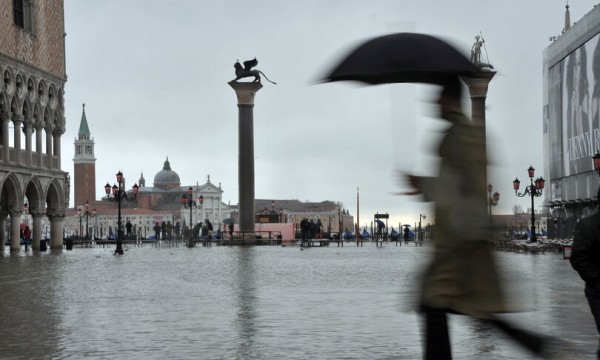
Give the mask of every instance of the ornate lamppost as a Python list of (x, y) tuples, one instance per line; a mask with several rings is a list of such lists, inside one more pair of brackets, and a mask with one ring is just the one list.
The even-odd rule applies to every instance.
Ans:
[(520, 182), (517, 177), (513, 182), (513, 187), (515, 191), (515, 195), (519, 197), (523, 197), (527, 195), (531, 195), (531, 242), (537, 242), (535, 231), (535, 222), (534, 199), (536, 197), (541, 197), (544, 187), (545, 181), (542, 177), (538, 177), (535, 181), (533, 180), (535, 169), (531, 166), (527, 169), (530, 180), (530, 186), (527, 186), (524, 193), (518, 193)]
[(93, 217), (92, 218), (96, 216), (96, 209), (94, 208), (90, 214), (89, 207), (89, 203), (90, 202), (86, 201), (85, 206), (85, 211), (82, 215), (82, 210), (80, 207), (78, 210), (78, 215), (80, 223), (80, 236), (82, 232), (81, 228), (82, 226), (82, 218), (86, 218), (86, 226), (85, 239), (88, 240), (89, 238), (89, 217)]
[(193, 231), (192, 208), (202, 208), (203, 200), (204, 200), (201, 194), (198, 199), (198, 204), (193, 198), (193, 188), (189, 186), (188, 191), (189, 198), (184, 194), (181, 199), (184, 208), (189, 208), (190, 212), (190, 223), (189, 227), (190, 233), (187, 246), (190, 248), (194, 247), (194, 236)]
[[(117, 180), (117, 184), (115, 184), (111, 187), (108, 182), (105, 186), (105, 192), (109, 201), (116, 201), (118, 204), (118, 216), (116, 248), (115, 253), (120, 255), (124, 254), (122, 246), (122, 229), (121, 206), (122, 200), (124, 199), (128, 201), (136, 201), (139, 187), (138, 187), (137, 183), (132, 186), (133, 197), (128, 197), (124, 188), (125, 186), (125, 182), (123, 174), (120, 170), (116, 175)], [(113, 197), (111, 199), (111, 189)]]
[(490, 223), (491, 225), (493, 223), (492, 216), (492, 206), (497, 206), (500, 196), (500, 195), (497, 191), (492, 194), (493, 188), (492, 184), (488, 184), (487, 191), (488, 189), (488, 203), (489, 207)]
[(423, 241), (422, 226), (421, 228), (422, 219), (426, 219), (426, 215), (422, 214), (420, 214), (420, 218), (418, 228), (418, 235), (417, 240), (418, 242), (422, 242)]

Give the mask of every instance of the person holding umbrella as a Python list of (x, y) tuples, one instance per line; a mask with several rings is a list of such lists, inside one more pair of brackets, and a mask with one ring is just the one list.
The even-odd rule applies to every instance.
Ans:
[(411, 33), (397, 33), (374, 38), (360, 45), (338, 64), (324, 80), (329, 81), (355, 80), (369, 84), (404, 83), (425, 83), (441, 85), (442, 90), (437, 101), (440, 118), (451, 124), (445, 132), (438, 151), (441, 160), (438, 175), (434, 177), (405, 176), (412, 189), (404, 195), (423, 195), (425, 200), (435, 202), (436, 234), (432, 259), (421, 282), (419, 301), (419, 308), (424, 318), (424, 359), (452, 359), (447, 317), (448, 313), (466, 315), (482, 320), (499, 328), (513, 339), (537, 355), (547, 351), (547, 340), (539, 335), (517, 328), (498, 318), (495, 314), (511, 311), (505, 300), (495, 266), (495, 261), (489, 242), (489, 225), (486, 209), (486, 180), (485, 135), (481, 128), (473, 125), (462, 112), (461, 103), (462, 86), (459, 76), (469, 76), (476, 77), (481, 70), (448, 43), (430, 35)]
[(406, 195), (423, 195), (425, 201), (435, 201), (436, 237), (432, 259), (423, 277), (420, 292), (420, 311), (424, 314), (425, 346), (425, 359), (452, 359), (447, 317), (447, 313), (467, 315), (487, 322), (497, 327), (532, 352), (539, 355), (545, 350), (546, 340), (537, 334), (517, 328), (498, 318), (496, 314), (511, 311), (505, 300), (495, 266), (495, 261), (489, 242), (489, 225), (485, 209), (486, 203), (486, 182), (484, 169), (487, 163), (480, 150), (483, 143), (479, 131), (463, 114), (461, 108), (461, 85), (458, 77), (450, 77), (444, 86), (437, 101), (440, 118), (450, 122), (451, 126), (445, 133), (438, 150), (441, 161), (438, 175), (434, 177), (406, 176), (412, 188)]

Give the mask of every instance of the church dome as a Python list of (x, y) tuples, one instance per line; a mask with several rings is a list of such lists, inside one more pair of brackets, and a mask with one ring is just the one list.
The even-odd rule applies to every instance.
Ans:
[(154, 178), (154, 187), (162, 188), (166, 190), (178, 187), (180, 186), (180, 180), (179, 176), (175, 171), (171, 170), (170, 163), (167, 159), (164, 163), (163, 169), (156, 174)]

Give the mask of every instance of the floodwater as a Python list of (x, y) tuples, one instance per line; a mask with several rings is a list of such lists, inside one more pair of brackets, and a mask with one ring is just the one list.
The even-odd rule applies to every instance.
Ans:
[[(367, 242), (362, 248), (347, 242), (344, 247), (309, 248), (302, 250), (298, 246), (212, 247), (130, 247), (123, 256), (114, 256), (109, 248), (75, 248), (71, 251), (0, 253), (0, 359), (383, 359), (421, 359), (420, 319), (413, 309), (415, 286), (431, 248), (388, 244), (381, 248)], [(567, 340), (569, 347), (555, 350), (558, 359), (592, 359), (598, 342), (596, 329), (583, 294), (583, 283), (560, 254), (531, 255), (512, 253), (498, 253), (501, 272), (516, 304), (525, 311), (507, 316), (527, 328)], [(469, 318), (453, 315), (450, 320), (455, 359), (527, 359), (531, 356), (512, 344), (499, 333)]]

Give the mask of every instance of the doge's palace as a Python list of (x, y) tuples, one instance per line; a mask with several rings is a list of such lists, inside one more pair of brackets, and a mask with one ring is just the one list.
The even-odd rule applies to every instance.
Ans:
[(4, 251), (5, 242), (9, 242), (11, 251), (20, 251), (20, 228), (26, 219), (32, 231), (32, 246), (34, 250), (39, 250), (43, 227), (51, 229), (44, 234), (50, 237), (50, 248), (62, 248), (63, 240), (62, 228), (65, 210), (69, 204), (69, 174), (61, 170), (61, 136), (65, 131), (64, 100), (63, 96), (66, 79), (65, 58), (64, 5), (62, 0), (0, 0), (0, 73), (2, 77), (0, 92), (0, 251)]

